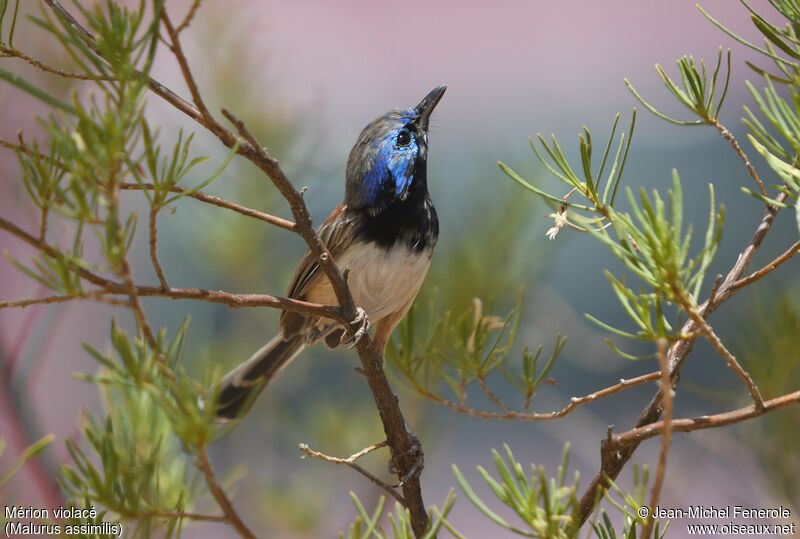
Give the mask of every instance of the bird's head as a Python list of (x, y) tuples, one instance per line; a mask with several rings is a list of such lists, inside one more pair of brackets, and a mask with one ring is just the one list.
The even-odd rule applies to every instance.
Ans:
[(352, 208), (363, 208), (375, 216), (393, 203), (406, 200), (413, 193), (425, 195), (427, 191), (426, 169), (429, 119), (432, 112), (444, 94), (447, 86), (441, 85), (434, 89), (415, 107), (401, 111), (391, 111), (376, 119), (365, 127), (350, 153), (347, 165), (345, 203)]

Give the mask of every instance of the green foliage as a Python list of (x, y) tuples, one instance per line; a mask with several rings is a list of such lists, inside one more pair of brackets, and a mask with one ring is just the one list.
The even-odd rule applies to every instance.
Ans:
[[(599, 539), (617, 539), (618, 535), (614, 526), (606, 511), (602, 509), (601, 514), (602, 523), (592, 523), (592, 530)], [(644, 526), (639, 520), (626, 516), (623, 523), (623, 529), (619, 535), (620, 539), (637, 539), (640, 535), (640, 530)], [(661, 524), (658, 520), (653, 527), (653, 537), (657, 539), (663, 539), (666, 535), (668, 526), (664, 526), (661, 530)]]
[[(633, 473), (633, 485), (630, 491), (624, 491), (613, 481), (609, 479), (610, 490), (606, 491), (605, 497), (615, 509), (619, 511), (623, 518), (623, 527), (619, 536), (624, 539), (635, 539), (640, 536), (639, 530), (645, 527), (647, 520), (642, 514), (641, 509), (646, 506), (646, 494), (648, 489), (649, 473), (647, 466), (641, 468), (634, 464)], [(604, 509), (600, 513), (601, 522), (592, 521), (592, 528), (599, 539), (616, 539), (617, 533), (608, 515)], [(660, 539), (666, 536), (669, 522), (663, 523), (656, 518), (653, 530), (655, 539)], [(619, 501), (614, 497), (619, 496)]]
[[(35, 457), (52, 443), (55, 438), (53, 434), (48, 434), (24, 449), (20, 455), (10, 468), (0, 474), (0, 488), (10, 481), (15, 474), (30, 460)], [(3, 454), (5, 449), (5, 442), (4, 438), (0, 438), (0, 458)]]
[[(742, 119), (750, 131), (749, 139), (751, 143), (783, 183), (776, 188), (790, 199), (797, 199), (800, 194), (800, 174), (796, 168), (798, 156), (800, 152), (800, 86), (790, 85), (789, 90), (791, 104), (779, 95), (770, 77), (766, 75), (765, 80), (766, 85), (762, 93), (758, 92), (752, 84), (748, 83), (748, 87), (761, 113), (778, 135), (785, 142), (786, 146), (768, 130), (749, 108), (745, 107), (746, 118)], [(771, 204), (789, 208), (791, 204), (783, 203), (746, 188), (742, 188), (744, 192)]]
[[(55, 438), (53, 434), (48, 434), (24, 449), (20, 455), (12, 465), (6, 471), (0, 471), (0, 500), (3, 499), (2, 495), (5, 487), (11, 480), (23, 467), (27, 462), (34, 458), (51, 444)], [(0, 529), (4, 529), (8, 520), (6, 519), (5, 510), (0, 515)], [(0, 459), (3, 456), (6, 445), (5, 439), (0, 436)], [(0, 17), (2, 14), (2, 9), (0, 9)]]
[(636, 90), (629, 80), (625, 79), (626, 85), (636, 98), (651, 112), (660, 118), (678, 125), (695, 125), (712, 124), (716, 122), (727, 92), (730, 80), (730, 49), (726, 55), (726, 73), (721, 92), (719, 88), (720, 80), (718, 79), (722, 62), (722, 50), (720, 47), (714, 68), (709, 79), (709, 75), (704, 61), (696, 62), (692, 56), (682, 56), (677, 62), (681, 78), (681, 87), (669, 77), (660, 65), (656, 63), (656, 69), (665, 86), (679, 102), (701, 118), (697, 120), (686, 120), (676, 119), (661, 112), (646, 101)]
[(574, 537), (576, 531), (573, 526), (579, 521), (580, 510), (577, 495), (579, 480), (579, 472), (575, 472), (572, 482), (567, 485), (566, 478), (569, 461), (569, 444), (565, 445), (556, 478), (548, 478), (543, 466), (531, 465), (530, 475), (526, 475), (523, 466), (517, 461), (508, 445), (504, 443), (505, 459), (498, 451), (493, 450), (493, 456), (500, 480), (496, 479), (480, 465), (477, 469), (492, 491), (495, 497), (514, 512), (528, 528), (523, 529), (511, 524), (491, 509), (474, 491), (456, 465), (451, 466), (455, 477), (468, 499), (488, 518), (501, 527), (519, 535), (527, 537), (558, 538)]
[(73, 464), (62, 466), (60, 481), (65, 492), (76, 506), (102, 506), (120, 517), (137, 521), (135, 535), (147, 537), (162, 520), (168, 522), (167, 533), (179, 531), (182, 519), (178, 516), (193, 502), (194, 492), (192, 485), (198, 478), (191, 465), (192, 454), (210, 439), (214, 428), (212, 411), (203, 409), (203, 385), (193, 381), (178, 365), (186, 329), (185, 323), (170, 342), (164, 342), (164, 331), (159, 336), (164, 354), (155, 353), (140, 339), (133, 341), (112, 322), (111, 339), (114, 355), (105, 355), (87, 346), (87, 351), (103, 366), (97, 375), (81, 377), (100, 386), (107, 415), (102, 419), (86, 414), (81, 431), (87, 445), (71, 439), (66, 442)]
[[(750, 131), (749, 139), (755, 148), (763, 157), (783, 183), (775, 187), (789, 199), (794, 199), (795, 203), (779, 202), (772, 197), (743, 188), (745, 192), (768, 203), (782, 207), (795, 207), (798, 226), (800, 231), (800, 206), (796, 202), (800, 193), (800, 184), (796, 168), (800, 143), (800, 38), (800, 9), (796, 0), (774, 0), (769, 3), (786, 22), (783, 26), (769, 22), (746, 3), (742, 2), (750, 12), (752, 22), (764, 37), (763, 48), (739, 36), (701, 8), (701, 12), (715, 25), (728, 35), (772, 61), (779, 73), (771, 72), (748, 62), (749, 66), (764, 79), (765, 86), (760, 93), (751, 82), (746, 83), (758, 108), (766, 122), (759, 119), (748, 106), (744, 108), (746, 117), (742, 120)], [(784, 86), (789, 92), (789, 101), (780, 96), (775, 87), (776, 83)], [(774, 135), (765, 124), (774, 129)]]
[[(580, 158), (584, 175), (583, 180), (573, 171), (556, 138), (549, 147), (540, 135), (540, 141), (556, 167), (550, 166), (537, 151), (536, 155), (545, 165), (549, 172), (587, 200), (589, 205), (576, 204), (548, 194), (533, 186), (502, 164), (503, 170), (514, 180), (550, 201), (564, 202), (556, 218), (556, 229), (561, 227), (560, 218), (572, 227), (589, 233), (609, 248), (628, 270), (645, 284), (648, 289), (636, 290), (610, 272), (605, 272), (626, 313), (638, 329), (635, 333), (612, 327), (587, 314), (588, 319), (619, 337), (652, 341), (662, 338), (675, 339), (680, 337), (668, 319), (667, 304), (684, 304), (688, 299), (696, 302), (706, 273), (720, 243), (725, 207), (716, 208), (713, 185), (709, 184), (710, 198), (710, 213), (703, 246), (694, 257), (690, 256), (692, 226), (683, 227), (683, 195), (677, 172), (673, 172), (673, 188), (668, 192), (667, 203), (655, 189), (651, 199), (642, 189), (637, 200), (630, 189), (626, 189), (630, 213), (619, 211), (612, 206), (628, 151), (630, 140), (625, 145), (622, 136), (605, 187), (600, 195), (600, 181), (617, 121), (615, 120), (597, 177), (591, 174), (591, 137), (587, 129), (581, 137)], [(706, 107), (713, 102), (714, 86), (717, 80), (718, 62), (710, 83), (698, 83)], [(605, 340), (611, 349), (626, 359), (639, 359), (620, 350), (609, 340)], [(632, 133), (635, 123), (635, 113), (629, 129)], [(596, 216), (587, 216), (585, 212), (593, 212)], [(568, 222), (568, 209), (578, 210), (570, 213)]]
[[(614, 157), (609, 165), (608, 158), (621, 115), (616, 115), (596, 174), (592, 172), (593, 166), (592, 158), (593, 144), (590, 130), (585, 125), (579, 137), (581, 164), (580, 172), (576, 172), (569, 163), (554, 134), (550, 145), (541, 134), (537, 134), (537, 138), (543, 149), (551, 161), (547, 160), (537, 149), (534, 140), (530, 140), (532, 149), (539, 160), (551, 174), (571, 189), (570, 193), (575, 191), (588, 201), (590, 205), (568, 202), (569, 195), (559, 196), (547, 193), (523, 178), (502, 162), (498, 163), (502, 171), (519, 184), (538, 195), (551, 204), (561, 205), (588, 212), (603, 212), (606, 206), (613, 206), (628, 155), (635, 126), (636, 114), (634, 109), (627, 137), (625, 133), (621, 133)], [(609, 168), (608, 177), (604, 176), (607, 164)], [(605, 179), (605, 188), (601, 187)]]
[(692, 233), (691, 225), (683, 230), (683, 204), (682, 191), (677, 172), (673, 172), (673, 189), (668, 192), (669, 209), (657, 191), (653, 190), (652, 201), (642, 189), (637, 202), (631, 190), (627, 191), (632, 214), (611, 210), (609, 216), (614, 236), (606, 229), (596, 230), (590, 229), (592, 235), (608, 247), (623, 264), (649, 288), (643, 291), (636, 291), (610, 272), (606, 271), (615, 293), (628, 316), (638, 328), (636, 334), (614, 328), (587, 314), (589, 319), (618, 336), (633, 339), (654, 341), (660, 338), (673, 339), (682, 337), (669, 322), (665, 307), (666, 303), (681, 304), (688, 298), (696, 303), (707, 270), (719, 246), (724, 218), (724, 206), (716, 207), (713, 184), (709, 184), (710, 202), (709, 219), (703, 246), (693, 258), (689, 256)]
[(483, 303), (475, 297), (471, 308), (455, 316), (449, 310), (442, 315), (433, 301), (429, 301), (427, 319), (420, 319), (422, 307), (416, 304), (397, 329), (386, 350), (386, 358), (390, 366), (417, 392), (427, 397), (442, 398), (441, 387), (446, 387), (459, 403), (464, 404), (468, 386), (476, 381), (485, 382), (488, 376), (496, 372), (504, 376), (523, 394), (526, 406), (547, 377), (567, 339), (558, 334), (552, 353), (542, 362), (542, 346), (531, 353), (527, 347), (523, 351), (521, 365), (515, 366), (511, 352), (514, 346), (521, 315), (522, 295), (520, 294), (516, 308), (503, 318), (483, 312)]
[[(340, 539), (415, 539), (411, 524), (409, 511), (396, 502), (394, 514), (390, 513), (388, 517), (391, 535), (379, 524), (384, 514), (385, 497), (381, 496), (373, 513), (369, 514), (357, 496), (353, 492), (349, 493), (359, 515), (350, 526), (347, 533), (340, 533)], [(465, 539), (446, 519), (456, 500), (455, 492), (451, 488), (440, 511), (435, 505), (430, 509), (429, 514), (430, 523), (428, 529), (420, 539), (435, 539), (444, 527), (455, 539)]]

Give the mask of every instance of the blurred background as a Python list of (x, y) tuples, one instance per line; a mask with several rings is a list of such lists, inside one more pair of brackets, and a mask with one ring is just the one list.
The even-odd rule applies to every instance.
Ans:
[[(771, 184), (775, 182), (747, 142), (740, 120), (742, 105), (752, 103), (743, 81), (759, 79), (743, 62), (762, 60), (714, 28), (688, 0), (665, 2), (475, 2), (409, 0), (403, 3), (235, 0), (205, 3), (183, 38), (191, 64), (213, 111), (225, 106), (249, 124), (297, 185), (309, 187), (305, 199), (319, 223), (342, 198), (346, 157), (363, 125), (386, 110), (414, 105), (434, 86), (445, 83), (450, 87), (432, 119), (428, 179), (443, 229), (422, 297), (436, 296), (437, 309), (464, 309), (477, 295), (501, 314), (512, 308), (520, 285), (525, 286), (524, 314), (517, 344), (551, 348), (557, 332), (570, 338), (551, 376), (557, 380), (533, 401), (536, 412), (561, 408), (569, 399), (658, 368), (655, 361), (629, 362), (613, 354), (603, 342), (607, 335), (585, 320), (584, 312), (625, 328), (626, 318), (602, 272), (621, 270), (610, 252), (589, 237), (566, 229), (552, 242), (545, 239), (550, 210), (503, 175), (496, 164), (499, 159), (537, 184), (556, 188), (529, 149), (528, 136), (555, 133), (568, 154), (577, 157), (577, 134), (584, 123), (603, 141), (618, 111), (625, 124), (636, 102), (622, 82), (628, 76), (643, 96), (663, 110), (687, 117), (662, 86), (653, 66), (659, 62), (674, 76), (674, 59), (685, 53), (713, 62), (719, 46), (733, 48), (731, 91), (721, 116)], [(273, 538), (332, 537), (356, 516), (347, 492), (353, 489), (370, 508), (381, 493), (349, 469), (299, 458), (298, 442), (341, 457), (384, 438), (367, 386), (354, 370), (357, 360), (353, 351), (306, 350), (264, 394), (243, 424), (211, 448), (217, 470), (231, 482), (234, 500), (252, 527)], [(82, 410), (100, 410), (97, 389), (71, 376), (97, 369), (80, 343), (107, 348), (109, 315), (132, 327), (131, 314), (86, 302), (0, 311), (0, 354), (6, 367), (0, 392), (0, 434), (9, 442), (0, 469), (5, 469), (27, 443), (51, 431), (58, 439), (36, 463), (29, 464), (3, 495), (15, 505), (59, 505), (54, 469), (68, 458), (62, 440), (77, 432)], [(400, 390), (403, 409), (425, 448), (424, 492), (427, 503), (440, 505), (454, 481), (449, 464), (454, 463), (479, 487), (475, 465), (492, 466), (490, 451), (508, 442), (520, 462), (544, 464), (554, 473), (564, 442), (572, 442), (572, 465), (587, 484), (599, 466), (599, 443), (609, 423), (626, 430), (655, 391), (648, 385), (587, 406), (559, 421), (531, 424), (492, 422), (459, 416)], [(675, 435), (661, 506), (710, 505), (792, 506), (798, 524), (800, 416), (796, 407), (735, 427)], [(172, 285), (282, 294), (305, 247), (293, 234), (189, 200), (182, 200), (159, 221), (161, 262)], [(686, 221), (705, 227), (711, 181), (728, 215), (720, 251), (708, 276), (727, 272), (761, 219), (762, 204), (740, 192), (750, 177), (720, 135), (710, 127), (676, 128), (641, 110), (623, 184), (668, 189), (673, 167), (682, 176)], [(749, 367), (767, 397), (800, 387), (800, 288), (794, 261), (732, 299), (710, 319), (722, 338)], [(186, 315), (192, 316), (185, 362), (198, 376), (215, 365), (234, 366), (276, 333), (278, 312), (268, 309), (233, 309), (201, 303), (147, 300), (144, 305), (154, 324), (175, 329)], [(675, 404), (677, 417), (711, 414), (747, 404), (746, 392), (710, 347), (700, 343), (685, 366)], [(239, 158), (207, 192), (288, 218), (290, 210), (265, 177)], [(20, 129), (30, 141), (40, 132), (35, 119), (43, 107), (7, 84), (0, 85), (0, 139), (15, 140)], [(14, 153), (0, 148), (0, 213), (32, 229), (37, 217), (20, 184)], [(16, 46), (55, 65), (70, 66), (28, 19), (19, 20)], [(727, 0), (704, 0), (703, 7), (742, 36), (759, 40), (745, 8)], [(450, 519), (468, 537), (503, 536), (462, 495)], [(151, 95), (147, 108), (164, 141), (196, 126)], [(0, 299), (32, 298), (45, 292), (1, 258)], [(783, 252), (798, 234), (789, 213), (780, 216), (751, 269)], [(68, 96), (73, 85), (35, 72), (17, 60), (5, 59), (2, 66), (47, 86), (55, 95)], [(188, 93), (173, 58), (163, 49), (153, 76), (187, 97)], [(155, 283), (142, 227), (131, 257), (137, 282)], [(226, 154), (215, 139), (198, 131), (193, 151), (211, 157), (206, 170), (211, 172)], [(654, 439), (642, 445), (632, 461), (655, 466), (660, 442)], [(18, 241), (2, 233), (0, 246), (24, 261), (32, 254)], [(232, 531), (211, 525), (187, 530), (187, 537), (221, 537)], [(387, 478), (385, 456), (370, 456), (366, 464)], [(180, 20), (190, 3), (170, 0), (167, 8)], [(139, 193), (126, 193), (131, 208), (146, 208)], [(652, 348), (619, 343), (634, 354), (652, 353)], [(22, 9), (35, 14), (40, 3), (25, 0)], [(674, 523), (669, 537), (683, 537), (684, 529)], [(618, 484), (630, 487), (630, 466)], [(490, 403), (475, 399), (475, 407), (490, 409)], [(767, 1), (752, 4), (768, 14)]]

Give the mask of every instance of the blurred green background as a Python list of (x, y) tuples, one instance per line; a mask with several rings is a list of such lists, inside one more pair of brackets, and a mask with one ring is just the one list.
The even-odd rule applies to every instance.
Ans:
[[(644, 96), (668, 111), (678, 111), (652, 69), (656, 61), (670, 69), (681, 53), (711, 59), (720, 45), (734, 48), (731, 94), (721, 117), (749, 151), (739, 119), (742, 105), (751, 102), (742, 82), (757, 78), (743, 64), (755, 56), (713, 28), (689, 2), (529, 2), (476, 3), (408, 1), (402, 4), (362, 2), (207, 0), (184, 37), (189, 58), (213, 110), (225, 106), (247, 122), (298, 186), (309, 186), (305, 199), (319, 223), (342, 197), (346, 156), (361, 128), (377, 114), (416, 103), (431, 87), (444, 82), (450, 87), (433, 119), (429, 164), (430, 189), (443, 229), (422, 298), (435, 297), (439, 310), (464, 310), (477, 295), (502, 315), (512, 307), (521, 284), (526, 292), (518, 344), (550, 348), (557, 332), (570, 339), (551, 376), (558, 380), (533, 401), (537, 412), (560, 408), (568, 399), (656, 369), (655, 361), (629, 362), (614, 355), (602, 341), (606, 336), (583, 318), (586, 311), (611, 324), (625, 325), (625, 316), (603, 275), (603, 268), (620, 269), (611, 255), (591, 238), (565, 229), (553, 243), (545, 239), (550, 210), (505, 177), (495, 165), (499, 159), (540, 185), (553, 186), (529, 149), (527, 136), (556, 133), (568, 154), (577, 156), (577, 131), (586, 123), (600, 139), (607, 134), (616, 111), (627, 115), (635, 102), (621, 81), (628, 76)], [(328, 537), (345, 528), (355, 514), (347, 492), (354, 489), (368, 503), (381, 494), (349, 469), (299, 458), (298, 442), (342, 457), (383, 438), (380, 425), (352, 351), (306, 350), (263, 395), (245, 422), (212, 448), (216, 467), (235, 484), (233, 498), (253, 527), (272, 537)], [(53, 431), (60, 439), (75, 433), (81, 409), (100, 405), (94, 388), (73, 379), (69, 373), (95, 369), (79, 343), (105, 346), (109, 307), (78, 304), (0, 312), (0, 351), (21, 366), (11, 381), (23, 400), (3, 399), (0, 432), (10, 443), (0, 468), (18, 453), (25, 438)], [(428, 504), (440, 504), (453, 482), (451, 462), (477, 480), (474, 464), (490, 465), (490, 449), (508, 441), (518, 459), (556, 467), (564, 441), (572, 441), (572, 465), (582, 472), (586, 484), (598, 467), (599, 441), (610, 423), (625, 430), (655, 390), (650, 385), (592, 404), (557, 422), (536, 424), (494, 423), (458, 416), (401, 391), (402, 406), (425, 449), (424, 493)], [(662, 506), (746, 504), (800, 506), (798, 446), (800, 414), (792, 409), (736, 427), (675, 436)], [(183, 200), (159, 219), (161, 261), (172, 285), (282, 294), (305, 245), (290, 233), (190, 200)], [(710, 128), (682, 128), (666, 124), (644, 112), (640, 116), (623, 184), (667, 189), (672, 167), (680, 171), (685, 193), (685, 220), (704, 225), (707, 213), (707, 182), (714, 182), (728, 215), (722, 246), (709, 275), (726, 272), (754, 231), (762, 211), (759, 203), (739, 192), (749, 177), (724, 140)], [(757, 286), (738, 295), (710, 319), (720, 335), (745, 362), (768, 397), (800, 386), (800, 294), (796, 262), (790, 262)], [(145, 300), (153, 324), (176, 328), (187, 313), (192, 316), (186, 362), (197, 375), (214, 366), (232, 367), (276, 333), (278, 313), (269, 309), (233, 309), (200, 303)], [(744, 406), (747, 394), (710, 347), (700, 343), (686, 364), (675, 405), (678, 418)], [(208, 192), (284, 217), (289, 210), (265, 177), (243, 160), (236, 160)], [(0, 87), (0, 137), (14, 140), (19, 129), (33, 139), (40, 106), (6, 84)], [(27, 227), (35, 226), (35, 214), (25, 201), (12, 152), (0, 153), (0, 212)], [(67, 457), (59, 442), (46, 452), (44, 473), (26, 470), (5, 493), (17, 504), (36, 505), (48, 500), (48, 469)], [(496, 530), (462, 498), (451, 515), (454, 525), (471, 537), (498, 537)], [(702, 6), (746, 37), (758, 37), (741, 5), (721, 0), (708, 0)], [(153, 96), (147, 105), (152, 123), (160, 123), (165, 141), (194, 125)], [(40, 292), (4, 259), (0, 261), (0, 299), (32, 297)], [(770, 260), (798, 236), (791, 215), (780, 218), (754, 263)], [(29, 21), (21, 21), (16, 45), (33, 54), (67, 66)], [(44, 77), (15, 60), (3, 60), (3, 67), (26, 75), (66, 97), (72, 88), (62, 80)], [(187, 92), (167, 51), (163, 51), (153, 76), (186, 96)], [(141, 235), (131, 257), (138, 282), (156, 282), (147, 258), (146, 238)], [(214, 138), (198, 132), (194, 151), (212, 156), (209, 171), (226, 155)], [(654, 464), (659, 442), (649, 441), (634, 455), (635, 462)], [(207, 525), (188, 536), (219, 537), (230, 530)], [(371, 455), (364, 463), (388, 478), (384, 457)], [(0, 247), (25, 255), (24, 247), (2, 234)], [(168, 8), (179, 19), (189, 3), (169, 1)], [(128, 193), (131, 208), (145, 208), (140, 194)], [(623, 343), (632, 354), (653, 352)], [(491, 405), (477, 397), (474, 406), (489, 409)], [(501, 380), (500, 393), (512, 396)], [(116, 315), (130, 325), (129, 313)], [(669, 537), (682, 537), (677, 525)]]

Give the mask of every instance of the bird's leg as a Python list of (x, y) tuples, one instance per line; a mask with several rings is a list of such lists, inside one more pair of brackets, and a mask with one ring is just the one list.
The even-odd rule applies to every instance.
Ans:
[(340, 340), (340, 345), (348, 342), (352, 343), (350, 347), (351, 348), (355, 347), (361, 339), (366, 334), (370, 327), (370, 322), (366, 312), (362, 307), (357, 307), (357, 315), (355, 319), (349, 323), (352, 326), (358, 326), (358, 328), (352, 336), (346, 333), (343, 334)]

